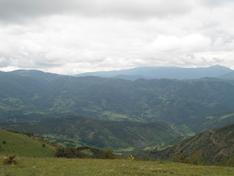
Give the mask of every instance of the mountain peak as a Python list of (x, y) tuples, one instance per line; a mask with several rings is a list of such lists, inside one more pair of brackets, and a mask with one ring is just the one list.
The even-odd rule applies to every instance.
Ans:
[(62, 75), (55, 74), (53, 73), (45, 72), (38, 70), (26, 70), (20, 69), (22, 70), (15, 70), (7, 73), (13, 74), (18, 76), (29, 77), (39, 79), (50, 80), (54, 78), (56, 78), (60, 76), (64, 76)]

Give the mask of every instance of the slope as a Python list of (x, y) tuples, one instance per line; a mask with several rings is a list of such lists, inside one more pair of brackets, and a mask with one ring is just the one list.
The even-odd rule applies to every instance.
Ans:
[(43, 118), (40, 121), (31, 123), (29, 122), (24, 122), (18, 123), (12, 122), (4, 123), (0, 123), (0, 126), (3, 126), (5, 128), (11, 129), (23, 132), (32, 132), (39, 135), (42, 135), (50, 140), (55, 140), (56, 142), (61, 144), (75, 147), (81, 145), (85, 145), (102, 148), (111, 148), (115, 149), (128, 148), (143, 148), (149, 146), (153, 146), (158, 145), (160, 146), (172, 144), (183, 138), (183, 134), (182, 134), (176, 129), (165, 123), (161, 122), (144, 123), (140, 122), (126, 121), (113, 121), (101, 120), (86, 118), (77, 117), (69, 118), (68, 116), (65, 118)]
[(199, 134), (178, 144), (171, 148), (161, 151), (152, 152), (152, 155), (156, 156), (156, 158), (171, 159), (175, 161), (192, 163), (199, 164), (216, 164), (234, 166), (234, 138), (233, 140), (234, 132), (234, 124), (220, 129), (209, 130)]
[(4, 130), (0, 130), (0, 155), (15, 155), (19, 156), (36, 157), (50, 157), (54, 155), (55, 149), (52, 147), (48, 145), (43, 142), (28, 136), (22, 134), (11, 132)]

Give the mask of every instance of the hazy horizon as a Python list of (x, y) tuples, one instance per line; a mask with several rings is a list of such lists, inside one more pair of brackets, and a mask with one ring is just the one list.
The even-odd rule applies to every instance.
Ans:
[(201, 66), (183, 66), (175, 66), (171, 65), (165, 66), (160, 66), (154, 65), (156, 66), (139, 66), (127, 68), (119, 69), (102, 70), (91, 71), (83, 72), (72, 74), (61, 73), (57, 73), (52, 71), (48, 71), (41, 69), (37, 69), (23, 68), (25, 69), (18, 68), (7, 70), (0, 70), (0, 72), (6, 72), (23, 71), (38, 71), (50, 73), (65, 75), (70, 76), (82, 74), (87, 73), (104, 72), (120, 71), (136, 69), (145, 68), (183, 68), (181, 69), (185, 68), (189, 69), (204, 68), (221, 67), (229, 69), (234, 71), (234, 69), (233, 68), (221, 65), (217, 65)]

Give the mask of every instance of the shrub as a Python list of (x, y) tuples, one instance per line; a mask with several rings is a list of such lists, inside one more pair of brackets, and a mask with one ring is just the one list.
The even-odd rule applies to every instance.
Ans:
[(15, 155), (11, 156), (5, 157), (3, 159), (3, 164), (8, 165), (17, 164), (16, 157)]
[(55, 154), (56, 157), (74, 158), (93, 158), (110, 159), (114, 159), (115, 157), (115, 156), (112, 151), (113, 150), (108, 150), (104, 151), (99, 149), (88, 147), (79, 147), (77, 148), (57, 148), (57, 150)]
[(107, 159), (114, 159), (115, 157), (112, 150), (107, 150), (105, 151), (104, 152), (104, 158)]

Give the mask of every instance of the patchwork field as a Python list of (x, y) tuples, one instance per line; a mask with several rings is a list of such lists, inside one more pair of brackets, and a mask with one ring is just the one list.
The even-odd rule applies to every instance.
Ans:
[(0, 176), (234, 176), (234, 168), (228, 167), (204, 166), (198, 166), (176, 163), (163, 162), (153, 161), (142, 161), (120, 160), (106, 160), (84, 159), (66, 159), (44, 158), (17, 158), (18, 165), (3, 165), (2, 160), (0, 163)]

